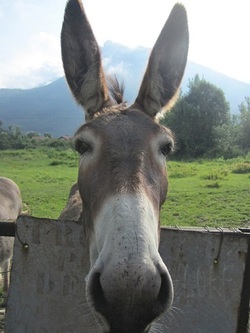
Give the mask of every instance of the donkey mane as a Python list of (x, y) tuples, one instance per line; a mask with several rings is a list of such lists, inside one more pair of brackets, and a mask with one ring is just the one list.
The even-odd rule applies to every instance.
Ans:
[(112, 113), (120, 113), (127, 112), (128, 104), (124, 99), (124, 94), (125, 86), (123, 81), (119, 82), (116, 75), (112, 74), (113, 75), (108, 75), (106, 76), (107, 82), (107, 86), (108, 90), (109, 100), (100, 111), (96, 112), (97, 113), (93, 115), (93, 119), (95, 119), (104, 114), (106, 115), (110, 115)]
[(116, 75), (109, 75), (107, 79), (108, 79), (108, 87), (111, 99), (116, 104), (120, 104), (125, 103), (124, 98), (124, 94), (125, 86), (123, 81), (119, 82)]

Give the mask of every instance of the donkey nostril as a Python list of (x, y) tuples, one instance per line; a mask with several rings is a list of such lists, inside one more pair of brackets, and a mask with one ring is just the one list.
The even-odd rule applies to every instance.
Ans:
[[(171, 278), (164, 264), (160, 263), (159, 265), (150, 267), (146, 270), (140, 270), (135, 279), (133, 273), (123, 275), (125, 270), (112, 272), (107, 267), (92, 271), (89, 275), (86, 286), (87, 294), (87, 300), (90, 306), (94, 311), (97, 318), (101, 319), (101, 322), (107, 324), (107, 331), (112, 332), (133, 332), (145, 332), (147, 326), (166, 310), (171, 307), (173, 299), (173, 290)], [(143, 273), (145, 275), (143, 279), (138, 279)]]
[(173, 290), (172, 281), (168, 273), (162, 273), (161, 276), (161, 284), (157, 300), (158, 300), (160, 307), (164, 308), (164, 310), (171, 307), (173, 300)]
[(103, 291), (100, 281), (100, 278), (101, 274), (99, 273), (94, 273), (91, 277), (91, 281), (89, 281), (89, 293), (92, 300), (93, 306), (94, 306), (96, 311), (102, 313), (104, 308), (106, 307), (106, 302)]

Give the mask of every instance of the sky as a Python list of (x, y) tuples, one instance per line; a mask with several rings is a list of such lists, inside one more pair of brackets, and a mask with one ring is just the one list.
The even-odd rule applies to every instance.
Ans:
[[(0, 88), (21, 88), (26, 89), (31, 88), (63, 75), (60, 51), (60, 33), (66, 0), (0, 0)], [(183, 0), (179, 1), (185, 5), (188, 13), (190, 36), (189, 60), (205, 66), (242, 81), (250, 83), (250, 0)], [(97, 40), (101, 47), (108, 39), (130, 47), (142, 46), (152, 48), (176, 0), (82, 0), (83, 4)]]

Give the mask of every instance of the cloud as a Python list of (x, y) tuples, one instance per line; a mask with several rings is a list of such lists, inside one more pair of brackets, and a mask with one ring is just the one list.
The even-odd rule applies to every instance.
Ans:
[(17, 88), (21, 88), (25, 89), (40, 85), (49, 80), (62, 76), (63, 72), (58, 38), (52, 34), (41, 32), (39, 34), (33, 35), (22, 50), (17, 53), (11, 54), (8, 59), (2, 59), (0, 65), (0, 70), (1, 76), (0, 83), (0, 87)]
[[(28, 88), (47, 81), (49, 74), (48, 70), (51, 69), (51, 78), (58, 74), (63, 75), (60, 51), (60, 33), (66, 0), (10, 0), (0, 0), (0, 58), (0, 87), (15, 87)], [(190, 44), (189, 59), (200, 64), (250, 83), (250, 75), (248, 69), (250, 54), (250, 47), (248, 41), (250, 0), (242, 0), (238, 3), (224, 0), (199, 1), (183, 0), (188, 12), (190, 32)], [(142, 0), (121, 2), (118, 9), (119, 15), (112, 15), (112, 8), (117, 8), (117, 1), (111, 0), (84, 0), (83, 2), (97, 40), (101, 46), (108, 39), (130, 46), (142, 45), (152, 47), (168, 15), (175, 0), (157, 0), (146, 2)], [(123, 63), (115, 64), (112, 69), (107, 62), (107, 67), (110, 72), (118, 71), (123, 77), (127, 76), (130, 68), (125, 68)], [(43, 68), (45, 72), (44, 79), (42, 73)], [(141, 10), (143, 5), (143, 14)]]
[(125, 80), (129, 73), (127, 69), (127, 62), (126, 64), (122, 61), (121, 60), (118, 64), (114, 65), (111, 64), (112, 59), (110, 58), (105, 58), (103, 59), (103, 63), (106, 73), (110, 75), (111, 75), (115, 74), (116, 76), (124, 79)]
[(50, 63), (45, 62), (41, 66), (34, 68), (27, 67), (23, 67), (22, 71), (13, 66), (12, 69), (4, 70), (0, 67), (0, 72), (4, 74), (0, 77), (0, 88), (13, 88), (28, 89), (45, 84), (54, 80), (62, 76), (63, 76), (63, 72), (56, 66)]
[[(0, 88), (8, 87), (9, 88), (30, 88), (41, 84), (56, 77), (63, 75), (60, 50), (60, 27), (61, 23), (58, 18), (58, 13), (62, 16), (61, 10), (55, 10), (59, 3), (59, 0), (50, 1), (46, 0), (42, 2), (37, 0), (31, 2), (20, 0), (15, 0), (11, 1), (4, 1), (0, 3), (0, 12), (2, 15), (0, 22), (0, 30), (5, 32), (0, 35)], [(63, 8), (62, 3), (60, 8)]]

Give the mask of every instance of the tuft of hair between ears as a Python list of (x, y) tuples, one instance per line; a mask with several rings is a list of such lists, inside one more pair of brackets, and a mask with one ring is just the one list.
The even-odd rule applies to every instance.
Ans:
[(108, 87), (110, 96), (112, 100), (115, 104), (120, 104), (124, 103), (124, 92), (125, 88), (124, 81), (119, 82), (116, 75), (108, 75), (107, 78)]

